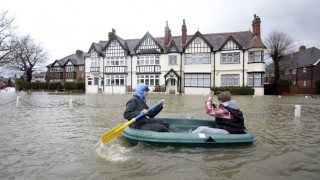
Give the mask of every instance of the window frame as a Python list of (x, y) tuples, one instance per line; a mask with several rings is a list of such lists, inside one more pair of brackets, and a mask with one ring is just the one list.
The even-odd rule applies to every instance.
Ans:
[[(220, 64), (240, 64), (240, 52), (231, 52), (227, 53), (221, 53), (220, 58)], [(228, 60), (229, 54), (232, 60), (232, 62), (228, 62)], [(236, 62), (235, 57), (238, 57), (238, 59)], [(223, 58), (225, 58), (225, 62), (223, 62)], [(227, 57), (224, 57), (225, 56)]]
[(221, 74), (221, 87), (240, 87), (240, 74)]
[(211, 73), (185, 73), (184, 76), (184, 86), (187, 87), (202, 87), (200, 88), (207, 87), (211, 87)]
[[(264, 63), (264, 51), (262, 50), (256, 50), (254, 51), (249, 51), (248, 54), (248, 63)], [(257, 57), (259, 57), (259, 60), (257, 60)], [(260, 53), (258, 54), (255, 53)]]

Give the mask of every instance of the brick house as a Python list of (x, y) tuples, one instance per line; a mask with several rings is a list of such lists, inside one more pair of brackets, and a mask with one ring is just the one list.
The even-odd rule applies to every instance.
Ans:
[(72, 54), (66, 57), (59, 60), (56, 60), (52, 63), (46, 66), (47, 68), (47, 77), (46, 81), (49, 82), (61, 82), (63, 85), (65, 81), (66, 82), (83, 81), (84, 81), (84, 61), (85, 57), (87, 54), (80, 50), (77, 50), (75, 54)]
[[(282, 61), (279, 62), (280, 70), (280, 79), (292, 80), (293, 84), (288, 93), (293, 94), (316, 94), (316, 80), (320, 80), (320, 49), (313, 47), (306, 49), (306, 46), (301, 46), (298, 51), (288, 55), (284, 56)], [(273, 63), (266, 67), (265, 82), (267, 84), (271, 84), (274, 79), (274, 68)]]

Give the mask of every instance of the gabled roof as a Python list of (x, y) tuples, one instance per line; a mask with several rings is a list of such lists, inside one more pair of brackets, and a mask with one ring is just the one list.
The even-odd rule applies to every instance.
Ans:
[[(169, 44), (167, 52), (180, 52), (180, 50), (177, 46), (174, 39), (172, 39)], [(176, 50), (177, 51), (172, 51), (170, 50), (174, 47)]]
[(242, 47), (232, 36), (231, 34), (227, 40), (226, 38), (226, 41), (220, 46), (219, 50), (221, 50), (228, 42), (230, 40), (237, 44), (237, 47), (238, 45), (239, 49), (242, 49)]
[(193, 36), (193, 37), (187, 41), (186, 45), (183, 47), (183, 50), (185, 50), (189, 45), (196, 37), (200, 37), (208, 44), (211, 49), (213, 49), (213, 47), (205, 37), (198, 31)]
[[(312, 66), (317, 64), (320, 60), (320, 51), (318, 48), (312, 47), (307, 49), (298, 51), (287, 55), (283, 57), (283, 59), (279, 62), (280, 70), (291, 69), (303, 67)], [(274, 67), (273, 63), (271, 63), (266, 70), (270, 70), (271, 72), (273, 71), (272, 67)], [(270, 69), (269, 67), (270, 65)]]
[(106, 45), (107, 45), (108, 41), (101, 41), (98, 43), (93, 42), (89, 50), (88, 49), (88, 53), (92, 53), (90, 52), (94, 51), (99, 54), (101, 55), (103, 54), (103, 50)]
[(180, 77), (176, 71), (172, 68), (163, 76), (165, 77), (169, 76), (172, 71), (173, 75), (174, 73), (176, 77)]
[(163, 36), (162, 38), (157, 38), (157, 40), (148, 32), (146, 32), (146, 33), (136, 46), (134, 48), (135, 53), (137, 49), (147, 37), (151, 38), (160, 49), (162, 53), (164, 49), (163, 46), (159, 45), (162, 44), (164, 44), (164, 40)]
[(59, 60), (55, 60), (55, 62), (51, 64), (50, 64), (46, 67), (53, 67), (54, 64), (57, 63), (62, 67), (66, 65), (68, 61), (71, 61), (73, 65), (77, 66), (82, 65), (86, 64), (85, 63), (84, 60), (88, 55), (88, 53), (84, 53), (84, 52), (80, 54), (72, 54)]
[(118, 36), (114, 34), (113, 34), (110, 40), (109, 41), (102, 50), (103, 51), (105, 51), (108, 46), (115, 40), (118, 42), (123, 49), (128, 50), (128, 47), (126, 41), (121, 38)]

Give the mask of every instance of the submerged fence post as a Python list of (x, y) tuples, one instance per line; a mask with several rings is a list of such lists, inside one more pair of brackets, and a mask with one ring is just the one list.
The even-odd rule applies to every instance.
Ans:
[(295, 105), (295, 117), (300, 117), (301, 115), (301, 105)]
[(17, 109), (19, 106), (19, 102), (20, 96), (17, 96), (16, 105)]
[(69, 99), (69, 109), (73, 109), (73, 100), (71, 99)]
[(253, 95), (253, 98), (255, 98), (255, 95)]

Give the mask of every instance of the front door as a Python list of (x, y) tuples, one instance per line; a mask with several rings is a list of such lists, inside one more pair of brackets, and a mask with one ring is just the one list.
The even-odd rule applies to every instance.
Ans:
[(176, 80), (172, 78), (173, 79), (169, 79), (169, 84), (168, 82), (169, 86), (169, 90), (170, 94), (175, 94), (176, 86)]

